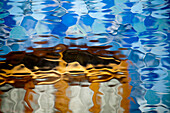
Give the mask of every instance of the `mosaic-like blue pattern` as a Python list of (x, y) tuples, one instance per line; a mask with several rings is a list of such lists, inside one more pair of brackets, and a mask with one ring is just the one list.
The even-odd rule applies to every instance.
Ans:
[[(72, 49), (87, 50), (88, 48), (81, 46), (94, 47), (109, 47), (104, 49), (107, 51), (117, 51), (121, 50), (119, 54), (124, 55), (124, 57), (119, 57), (121, 61), (127, 59), (129, 64), (128, 69), (130, 78), (131, 78), (130, 84), (132, 87), (131, 92), (129, 97), (130, 101), (129, 110), (130, 113), (138, 113), (142, 112), (147, 113), (168, 113), (170, 105), (170, 89), (169, 91), (170, 83), (169, 84), (170, 77), (169, 70), (170, 66), (169, 49), (169, 33), (170, 29), (169, 24), (169, 0), (0, 0), (0, 61), (3, 62), (7, 59), (3, 56), (15, 51), (24, 51), (27, 53), (33, 52), (33, 49), (54, 47), (60, 44), (68, 45), (68, 49)], [(103, 107), (107, 111), (103, 111), (103, 113), (117, 113), (108, 108), (108, 111)], [(52, 111), (37, 111), (37, 113), (52, 113)], [(1, 106), (2, 112), (7, 113)], [(73, 111), (74, 113), (78, 113), (78, 111)], [(0, 80), (3, 75), (0, 75)]]

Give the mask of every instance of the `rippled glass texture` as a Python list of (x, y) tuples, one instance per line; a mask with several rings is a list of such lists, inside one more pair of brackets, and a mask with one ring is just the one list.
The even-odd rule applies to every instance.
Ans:
[(170, 113), (170, 75), (169, 40), (170, 34), (169, 20), (170, 12), (168, 0), (0, 0), (0, 113)]

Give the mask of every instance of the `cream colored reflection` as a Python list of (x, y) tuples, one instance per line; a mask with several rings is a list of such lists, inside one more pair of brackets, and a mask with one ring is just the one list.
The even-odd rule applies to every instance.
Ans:
[[(67, 82), (63, 81), (58, 82), (54, 85), (36, 85), (34, 89), (31, 91), (26, 90), (21, 88), (15, 88), (10, 91), (3, 94), (4, 98), (2, 98), (1, 108), (2, 112), (7, 113), (7, 112), (28, 113), (55, 113), (59, 112), (66, 113), (91, 113), (89, 112), (98, 113), (120, 113), (124, 111), (124, 110), (121, 106), (121, 101), (123, 97), (122, 96), (118, 94), (118, 89), (120, 86), (119, 81), (112, 79), (111, 81), (103, 83), (92, 83), (89, 87), (73, 86), (68, 86)], [(113, 87), (109, 87), (109, 85), (115, 86)]]
[(1, 101), (1, 107), (0, 107), (2, 112), (5, 113), (53, 113), (54, 111), (55, 95), (52, 94), (55, 90), (53, 86), (54, 85), (39, 85), (34, 87), (36, 88), (34, 89), (29, 91), (28, 89), (19, 88), (15, 88), (9, 91), (4, 93), (3, 96), (4, 96)]

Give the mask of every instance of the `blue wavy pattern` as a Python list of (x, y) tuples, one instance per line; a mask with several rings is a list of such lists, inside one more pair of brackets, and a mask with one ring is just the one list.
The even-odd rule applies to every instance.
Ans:
[[(169, 46), (169, 33), (170, 29), (169, 24), (169, 0), (2, 0), (0, 3), (0, 56), (5, 55), (13, 51), (25, 51), (27, 54), (33, 51), (27, 48), (42, 48), (53, 47), (59, 44), (63, 44), (69, 46), (69, 49), (76, 49), (85, 50), (86, 48), (77, 47), (85, 44), (90, 47), (95, 46), (112, 46), (106, 49), (108, 51), (116, 51), (122, 48), (126, 48), (126, 50), (122, 50), (121, 53), (127, 57), (119, 59), (127, 59), (134, 64), (129, 63), (129, 68), (128, 68), (131, 80), (130, 84), (132, 87), (130, 97), (133, 97), (134, 101), (130, 101), (130, 112), (135, 113), (145, 112), (148, 113), (168, 113), (170, 105), (169, 82), (170, 78), (169, 69), (170, 69)], [(5, 61), (5, 57), (0, 57), (0, 61)], [(42, 44), (34, 42), (49, 42)], [(77, 46), (72, 47), (71, 44)], [(65, 37), (67, 37), (73, 38), (71, 39)], [(50, 113), (51, 111), (45, 111)], [(79, 113), (76, 110), (75, 113)]]

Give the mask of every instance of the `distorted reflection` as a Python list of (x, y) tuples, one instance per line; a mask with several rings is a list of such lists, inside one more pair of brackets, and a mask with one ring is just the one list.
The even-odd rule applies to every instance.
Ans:
[(165, 113), (169, 113), (170, 103), (170, 83), (169, 70), (170, 65), (169, 52), (169, 30), (169, 0), (0, 0), (0, 113), (91, 113)]
[[(130, 94), (131, 89), (129, 83), (130, 79), (128, 76), (128, 71), (127, 69), (128, 65), (127, 60), (121, 60), (117, 57), (104, 55), (100, 53), (94, 53), (98, 48), (90, 47), (85, 51), (80, 50), (76, 49), (70, 49), (65, 45), (56, 45), (58, 46), (43, 49), (39, 48), (34, 49), (30, 48), (34, 51), (29, 53), (21, 52), (12, 52), (1, 57), (6, 58), (6, 62), (1, 61), (0, 66), (3, 67), (0, 72), (1, 76), (1, 90), (2, 96), (5, 96), (1, 100), (2, 111), (7, 112), (31, 112), (36, 111), (37, 113), (42, 112), (63, 112), (61, 113), (73, 112), (77, 113), (79, 112), (83, 113), (87, 113), (88, 111), (97, 113), (102, 111), (105, 112), (109, 112), (128, 111), (129, 101), (126, 100)], [(110, 53), (107, 51), (102, 51), (102, 53)], [(8, 108), (9, 104), (13, 107)], [(23, 103), (24, 101), (24, 105), (18, 105)], [(9, 96), (12, 96), (11, 100)], [(7, 97), (9, 101), (6, 100)], [(126, 90), (126, 93), (123, 91)]]

